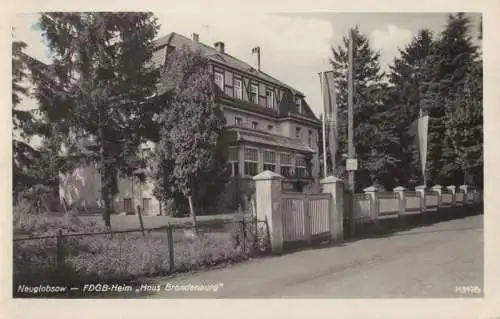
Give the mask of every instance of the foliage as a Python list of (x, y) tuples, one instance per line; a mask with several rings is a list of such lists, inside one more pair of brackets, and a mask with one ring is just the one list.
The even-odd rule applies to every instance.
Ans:
[[(471, 79), (469, 75), (478, 56), (477, 49), (472, 43), (469, 35), (470, 21), (462, 12), (454, 15), (449, 15), (447, 25), (431, 49), (428, 65), (429, 82), (423, 84), (422, 102), (424, 109), (430, 114), (429, 133), (428, 175), (433, 183), (448, 184), (460, 184), (464, 182), (460, 157), (468, 155), (457, 153), (457, 134), (452, 134), (458, 122), (457, 116), (461, 117), (465, 116), (466, 112), (457, 111), (457, 107), (463, 99), (466, 83), (481, 81), (479, 77)], [(482, 143), (482, 136), (478, 135), (482, 130), (482, 111), (474, 112), (475, 136), (471, 135), (468, 143), (477, 145)], [(481, 161), (477, 154), (482, 153), (474, 150), (476, 160)], [(478, 101), (474, 103), (477, 108), (483, 104)]]
[[(354, 106), (354, 142), (355, 154), (360, 163), (360, 168), (356, 173), (356, 189), (361, 189), (376, 182), (390, 180), (393, 169), (398, 161), (394, 149), (399, 142), (396, 136), (392, 135), (392, 128), (394, 124), (389, 118), (388, 109), (384, 102), (387, 89), (382, 82), (384, 75), (381, 71), (379, 61), (380, 53), (372, 50), (367, 36), (361, 33), (358, 27), (351, 29), (353, 37), (353, 59), (354, 63), (353, 78), (355, 93), (353, 98)], [(337, 159), (341, 159), (341, 154), (347, 154), (348, 108), (347, 102), (348, 96), (348, 85), (347, 81), (348, 67), (348, 36), (343, 38), (343, 45), (332, 49), (333, 55), (331, 60), (336, 80), (339, 126), (339, 145)]]
[(210, 205), (211, 201), (217, 197), (228, 176), (226, 161), (227, 150), (223, 137), (225, 119), (220, 105), (216, 103), (215, 97), (216, 91), (211, 74), (208, 67), (208, 61), (199, 53), (186, 48), (181, 48), (170, 54), (162, 78), (166, 86), (170, 88), (166, 100), (166, 104), (159, 116), (160, 138), (155, 148), (152, 164), (155, 186), (155, 195), (164, 202), (173, 197), (179, 206), (185, 206), (187, 196), (192, 196), (195, 207)]
[(423, 183), (420, 167), (420, 161), (415, 141), (416, 136), (410, 132), (409, 128), (414, 120), (419, 117), (419, 110), (422, 105), (421, 96), (424, 83), (429, 82), (429, 77), (425, 71), (429, 70), (429, 57), (433, 41), (433, 35), (428, 29), (422, 29), (418, 33), (404, 49), (400, 50), (400, 57), (395, 58), (393, 63), (390, 67), (389, 79), (390, 83), (388, 94), (388, 101), (391, 105), (391, 110), (393, 114), (392, 120), (395, 124), (394, 133), (400, 139), (400, 146), (398, 150), (398, 156), (400, 162), (395, 173), (396, 183), (400, 185), (419, 185)]
[(23, 42), (15, 41), (12, 44), (12, 122), (13, 126), (12, 147), (13, 157), (12, 155), (13, 178), (13, 192), (15, 197), (22, 190), (32, 185), (36, 182), (26, 169), (33, 164), (37, 156), (37, 152), (25, 141), (29, 137), (33, 119), (31, 111), (21, 109), (23, 96), (29, 96), (29, 91), (25, 84), (27, 77), (25, 56), (23, 52), (27, 45)]
[(39, 63), (31, 63), (31, 69), (36, 87), (35, 94), (40, 106), (40, 110), (50, 125), (45, 128), (53, 134), (62, 137), (58, 144), (64, 146), (66, 153), (66, 161), (74, 163), (91, 162), (98, 162), (101, 170), (102, 184), (101, 195), (105, 204), (105, 223), (109, 225), (109, 214), (111, 210), (114, 182), (119, 171), (129, 175), (134, 168), (127, 159), (136, 154), (137, 150), (143, 139), (140, 133), (142, 128), (150, 124), (151, 115), (143, 110), (144, 102), (155, 93), (158, 74), (150, 62), (154, 48), (154, 39), (158, 30), (157, 21), (151, 13), (133, 13), (94, 12), (90, 13), (41, 13), (39, 25), (53, 55), (50, 67)]

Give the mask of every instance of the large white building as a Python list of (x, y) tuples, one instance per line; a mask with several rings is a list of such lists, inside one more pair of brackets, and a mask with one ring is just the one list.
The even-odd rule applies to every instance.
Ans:
[[(306, 183), (319, 175), (318, 146), (319, 131), (321, 123), (311, 110), (302, 93), (263, 72), (256, 66), (250, 65), (226, 53), (224, 42), (218, 42), (212, 47), (200, 42), (196, 34), (191, 39), (175, 33), (171, 33), (157, 40), (157, 49), (153, 56), (153, 62), (159, 67), (165, 63), (174, 49), (186, 46), (199, 51), (209, 60), (215, 83), (219, 89), (217, 100), (222, 105), (227, 123), (227, 138), (230, 144), (228, 157), (233, 181), (238, 180), (236, 190), (244, 183), (251, 181), (251, 177), (265, 170), (273, 171), (281, 174), (289, 181), (302, 181)], [(100, 176), (95, 166), (79, 167), (71, 174), (61, 175), (60, 195), (67, 203), (91, 209), (100, 208)], [(139, 204), (145, 212), (154, 214), (160, 212), (160, 204), (152, 194), (153, 186), (147, 182), (141, 183), (135, 178), (123, 178), (118, 181), (119, 194), (115, 197), (115, 209), (119, 211), (133, 211)]]

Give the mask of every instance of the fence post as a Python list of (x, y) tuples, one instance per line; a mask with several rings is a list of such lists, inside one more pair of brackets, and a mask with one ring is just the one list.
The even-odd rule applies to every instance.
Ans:
[(399, 198), (399, 215), (404, 215), (406, 210), (406, 197), (405, 192), (406, 188), (402, 186), (398, 186), (393, 189), (393, 192), (397, 193)]
[(246, 232), (245, 217), (243, 217), (241, 221), (242, 227), (242, 231), (243, 241), (242, 245), (243, 253), (246, 253)]
[(282, 183), (283, 177), (276, 173), (269, 171), (265, 171), (252, 178), (255, 182), (256, 193), (257, 218), (260, 220), (266, 221), (268, 226), (270, 237), (271, 249), (273, 253), (280, 253), (283, 248), (283, 221), (281, 207), (281, 203)]
[(311, 244), (312, 240), (311, 227), (311, 214), (309, 210), (309, 200), (307, 196), (303, 195), (304, 215), (305, 220), (304, 221), (305, 228), (305, 232), (308, 244)]
[(65, 256), (63, 238), (62, 230), (58, 230), (56, 240), (56, 257), (57, 269), (59, 270), (63, 269)]
[(379, 207), (377, 197), (377, 192), (378, 190), (376, 186), (371, 186), (366, 188), (363, 190), (369, 197), (370, 195), (371, 208), (370, 212), (371, 214), (372, 220), (375, 224), (377, 231), (378, 231), (380, 227), (378, 215), (379, 215)]
[(173, 273), (175, 268), (174, 261), (174, 251), (173, 236), (173, 232), (172, 227), (173, 226), (169, 225), (167, 227), (167, 239), (169, 258), (169, 269), (171, 273)]
[(327, 193), (331, 195), (331, 200), (329, 209), (330, 211), (330, 228), (331, 240), (335, 241), (343, 239), (343, 227), (344, 205), (344, 185), (343, 180), (333, 176), (328, 176), (321, 180), (320, 183), (322, 187), (322, 192)]
[(464, 185), (459, 186), (459, 188), (463, 193), (464, 194), (463, 203), (464, 206), (469, 203), (467, 199), (468, 191), (469, 191), (468, 187), (469, 186), (464, 184)]
[(404, 214), (405, 214), (406, 210), (406, 198), (405, 191), (406, 189), (402, 186), (398, 186), (393, 189), (393, 193), (394, 192), (398, 195), (399, 201), (399, 206), (398, 219), (400, 223), (400, 227), (406, 227), (406, 222)]
[(423, 222), (427, 221), (427, 217), (425, 214), (425, 192), (426, 186), (424, 185), (420, 185), (415, 187), (415, 191), (419, 193), (421, 198), (421, 205), (420, 209), (422, 218), (423, 218)]
[(452, 194), (452, 204), (450, 205), (455, 206), (456, 206), (456, 187), (454, 185), (450, 185), (446, 187)]
[(140, 205), (137, 205), (138, 217), (139, 217), (140, 227), (143, 235), (145, 238), (145, 232), (144, 227), (142, 214), (141, 207)]
[(438, 193), (438, 207), (439, 209), (442, 205), (442, 186), (440, 185), (434, 185), (431, 189), (433, 191)]

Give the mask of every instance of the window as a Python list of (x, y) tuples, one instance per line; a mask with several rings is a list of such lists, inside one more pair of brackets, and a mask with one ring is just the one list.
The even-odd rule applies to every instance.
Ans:
[(297, 109), (299, 113), (302, 113), (302, 102), (301, 97), (297, 95), (295, 99), (295, 104), (297, 105)]
[(223, 74), (219, 72), (215, 72), (215, 82), (218, 87), (223, 91), (224, 91), (224, 79)]
[(123, 203), (123, 210), (126, 212), (130, 212), (134, 210), (132, 206), (132, 199), (130, 198), (124, 198)]
[(295, 173), (297, 177), (307, 177), (307, 167), (305, 157), (302, 155), (296, 155), (295, 158)]
[(251, 84), (251, 102), (255, 104), (258, 104), (259, 102), (259, 89), (257, 84)]
[(292, 157), (290, 153), (280, 153), (280, 174), (285, 177), (289, 177), (291, 175), (292, 163)]
[(244, 174), (249, 176), (253, 176), (257, 175), (258, 171), (258, 151), (257, 149), (245, 148), (244, 151)]
[(267, 89), (266, 92), (266, 106), (269, 108), (274, 108), (274, 93), (271, 89)]
[(258, 127), (258, 122), (254, 122), (256, 121), (252, 122), (252, 129), (257, 129)]
[(300, 127), (296, 127), (295, 137), (300, 139), (301, 137), (301, 129)]
[(311, 148), (313, 145), (313, 131), (311, 130), (309, 130), (308, 139), (308, 144)]
[(263, 168), (264, 170), (268, 170), (274, 172), (276, 168), (276, 152), (272, 151), (267, 151), (266, 149), (263, 153)]
[(273, 125), (268, 125), (268, 131), (273, 131), (274, 127)]
[(152, 199), (150, 198), (143, 198), (143, 211), (148, 211), (152, 209)]
[(243, 124), (242, 118), (238, 117), (235, 117), (235, 125), (240, 126)]
[(228, 149), (229, 153), (228, 155), (229, 169), (231, 173), (231, 176), (238, 176), (239, 174), (239, 152), (238, 148), (234, 148), (234, 147)]
[(242, 83), (240, 79), (234, 79), (234, 97), (239, 98), (237, 99), (242, 99)]

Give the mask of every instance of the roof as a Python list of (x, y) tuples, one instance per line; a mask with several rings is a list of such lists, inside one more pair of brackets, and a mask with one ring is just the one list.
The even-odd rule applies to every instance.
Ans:
[(162, 37), (157, 40), (157, 46), (158, 48), (170, 45), (177, 47), (187, 46), (192, 49), (201, 49), (202, 54), (217, 63), (221, 63), (237, 70), (260, 78), (273, 84), (284, 87), (297, 94), (304, 96), (304, 94), (264, 72), (254, 69), (254, 67), (226, 53), (222, 53), (213, 47), (207, 45), (200, 42), (196, 42), (189, 38), (173, 32)]
[[(262, 80), (286, 89), (278, 107), (279, 112), (254, 105), (253, 103), (235, 99), (229, 96), (221, 96), (223, 101), (237, 107), (256, 112), (270, 115), (276, 117), (287, 117), (295, 115), (299, 118), (320, 123), (319, 119), (315, 115), (306, 101), (302, 98), (302, 112), (299, 113), (294, 99), (296, 94), (300, 95), (304, 97), (303, 93), (278, 80), (264, 72), (255, 69), (250, 65), (226, 53), (222, 53), (213, 47), (207, 45), (200, 42), (196, 42), (189, 38), (179, 34), (172, 32), (158, 39), (156, 44), (159, 49), (167, 46), (180, 47), (185, 46), (193, 50), (200, 50), (202, 55), (216, 63), (222, 64), (246, 74), (262, 79)], [(166, 48), (154, 57), (156, 64), (160, 64), (165, 60)], [(161, 91), (165, 92), (165, 87)]]
[(287, 149), (297, 151), (304, 153), (314, 153), (315, 151), (304, 143), (301, 140), (285, 136), (271, 134), (250, 129), (246, 128), (232, 126), (227, 128), (229, 134), (227, 134), (229, 141), (246, 142), (270, 146), (278, 148)]

